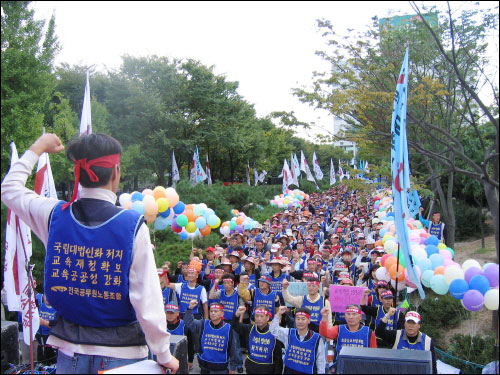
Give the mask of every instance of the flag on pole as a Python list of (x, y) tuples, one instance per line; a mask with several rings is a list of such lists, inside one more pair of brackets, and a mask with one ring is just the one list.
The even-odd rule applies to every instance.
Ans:
[(48, 197), (57, 199), (57, 195), (53, 177), (50, 164), (49, 155), (48, 153), (42, 153), (39, 158), (36, 173), (34, 191), (39, 195), (44, 197)]
[(406, 222), (410, 217), (408, 207), (407, 193), (410, 187), (407, 143), (406, 132), (406, 121), (408, 86), (408, 71), (409, 47), (407, 47), (403, 63), (397, 84), (394, 103), (391, 125), (392, 142), (391, 143), (391, 164), (394, 216), (400, 251), (404, 254), (409, 278), (411, 282), (416, 285), (421, 298), (425, 299), (425, 293), (413, 267), (413, 263), (409, 252), (410, 248), (409, 237)]
[(193, 157), (192, 164), (191, 162), (190, 179), (192, 185), (196, 185), (198, 183), (207, 179), (207, 176), (205, 172), (200, 163), (198, 147), (196, 145), (195, 153), (194, 151)]
[(306, 174), (306, 179), (315, 183), (316, 185), (316, 182), (312, 174), (308, 165), (307, 159), (306, 159), (304, 154), (302, 150), (301, 152), (301, 170), (305, 172)]
[(411, 217), (415, 217), (419, 214), (419, 210), (421, 205), (421, 203), (418, 192), (417, 190), (413, 190), (409, 195), (408, 193), (408, 206)]
[(254, 164), (254, 186), (258, 186), (257, 185), (259, 181), (259, 175), (255, 166)]
[(370, 172), (370, 170), (368, 166), (368, 162), (366, 160), (364, 167), (365, 172), (368, 173)]
[(313, 154), (313, 166), (315, 174), (317, 180), (322, 180), (323, 178), (323, 173), (321, 170), (318, 159), (317, 158), (315, 152)]
[(284, 159), (284, 163), (282, 171), (283, 176), (283, 180), (282, 189), (284, 194), (287, 189), (289, 188), (287, 187), (293, 183), (290, 169), (286, 160), (287, 159)]
[(265, 179), (266, 174), (267, 176), (267, 171), (264, 170), (261, 174), (260, 174), (258, 179), (260, 183), (263, 183)]
[(208, 185), (212, 185), (212, 182), (210, 168), (208, 156), (208, 154), (207, 152), (206, 159), (206, 169), (207, 181)]
[(341, 166), (341, 162), (339, 158), (339, 177), (341, 182), (345, 177), (343, 169)]
[(297, 180), (301, 175), (301, 173), (300, 164), (295, 153), (293, 155), (293, 166), (295, 169), (297, 177)]
[(87, 71), (86, 76), (86, 84), (84, 94), (84, 98), (81, 116), (80, 131), (80, 135), (87, 135), (92, 133), (91, 116), (91, 100), (90, 96), (89, 75), (89, 71)]
[[(23, 336), (24, 342), (28, 345), (35, 339), (35, 335), (39, 328), (39, 318), (38, 311), (35, 300), (35, 290), (31, 289), (31, 300), (29, 297), (29, 289), (30, 285), (27, 269), (32, 252), (31, 229), (8, 208), (5, 247), (4, 286), (7, 293), (7, 304), (10, 311), (22, 311)], [(12, 151), (11, 160), (11, 166), (18, 158), (17, 149), (12, 141), (11, 146)], [(30, 340), (30, 313), (31, 317), (32, 336)]]
[[(290, 170), (292, 178), (292, 184), (298, 187), (299, 187), (299, 185), (297, 171), (293, 154), (291, 154), (290, 166)], [(299, 174), (300, 172), (300, 166), (299, 169)]]
[(250, 174), (250, 170), (249, 163), (247, 160), (246, 173), (246, 177), (248, 186), (251, 186)]
[(179, 171), (177, 165), (175, 158), (174, 151), (172, 151), (172, 185), (175, 189), (176, 183), (176, 181), (179, 181), (180, 179)]
[(334, 185), (336, 182), (335, 171), (333, 163), (333, 161), (331, 158), (330, 173), (330, 186)]

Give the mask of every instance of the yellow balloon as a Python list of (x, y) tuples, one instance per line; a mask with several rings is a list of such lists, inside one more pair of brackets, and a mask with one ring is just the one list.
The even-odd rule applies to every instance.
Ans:
[(221, 223), (220, 217), (219, 219), (218, 217), (218, 221), (215, 225), (211, 226), (209, 226), (213, 229), (215, 229), (219, 227)]
[(438, 247), (439, 250), (446, 249), (447, 245), (446, 247), (446, 244), (442, 243), (439, 243), (437, 247)]
[(162, 198), (157, 199), (156, 202), (158, 206), (158, 211), (161, 212), (165, 212), (169, 207), (169, 201), (165, 198), (162, 197)]
[(188, 233), (193, 233), (195, 232), (197, 228), (195, 223), (193, 222), (188, 222), (188, 223), (185, 228)]

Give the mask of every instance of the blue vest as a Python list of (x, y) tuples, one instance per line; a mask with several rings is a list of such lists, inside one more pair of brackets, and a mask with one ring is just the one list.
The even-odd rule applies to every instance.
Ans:
[(55, 207), (51, 216), (45, 263), (45, 289), (48, 299), (56, 311), (64, 318), (78, 325), (93, 327), (115, 327), (127, 325), (136, 321), (135, 313), (129, 298), (129, 272), (132, 261), (132, 255), (135, 233), (142, 219), (141, 215), (132, 210), (123, 210), (105, 222), (95, 227), (84, 226), (75, 219), (72, 213), (72, 206), (63, 211), (61, 207), (65, 202), (60, 201)]
[(183, 274), (181, 274), (183, 273), (179, 274), (177, 279), (177, 283), (187, 283), (187, 281), (183, 278)]
[(167, 331), (172, 335), (184, 335), (184, 329), (185, 327), (184, 320), (181, 319), (179, 322), (179, 325), (173, 330), (169, 330), (167, 327)]
[(347, 325), (340, 325), (339, 328), (336, 349), (337, 356), (339, 355), (340, 351), (343, 346), (362, 347), (368, 348), (370, 343), (370, 338), (371, 330), (366, 326), (364, 326), (358, 330), (354, 332), (349, 331)]
[(278, 295), (282, 296), (282, 291), (283, 281), (286, 277), (286, 274), (282, 273), (279, 277), (276, 278), (271, 275), (273, 275), (272, 273), (269, 275), (272, 281), (270, 287), (271, 291), (275, 291), (279, 294)]
[(321, 336), (318, 333), (310, 331), (312, 335), (309, 339), (302, 341), (299, 340), (297, 329), (289, 329), (289, 340), (284, 359), (284, 365), (288, 368), (301, 373), (312, 374), (316, 372), (315, 365), (318, 342)]
[[(43, 302), (39, 309), (39, 317), (48, 321), (54, 321), (57, 319), (56, 315), (56, 311), (52, 306), (48, 306), (44, 303)], [(50, 328), (40, 324), (40, 334), (44, 336), (49, 334), (50, 332)]]
[[(275, 307), (276, 291), (270, 291), (270, 293), (266, 295), (262, 294), (259, 288), (256, 288), (254, 293), (253, 306), (255, 308), (262, 305), (267, 307), (269, 311), (270, 311), (272, 315), (271, 320), (274, 316), (275, 310)], [(252, 314), (252, 319), (254, 318), (254, 314)]]
[(201, 339), (201, 352), (200, 358), (204, 361), (211, 363), (223, 364), (228, 363), (228, 350), (230, 330), (231, 328), (230, 324), (223, 323), (222, 327), (218, 329), (211, 328), (210, 320), (204, 320), (204, 330)]
[[(389, 318), (387, 323), (386, 326), (386, 330), (397, 330), (397, 317), (399, 314), (399, 310), (397, 310), (395, 314), (391, 317)], [(382, 304), (378, 306), (377, 315), (375, 322), (375, 327), (377, 327), (382, 319), (385, 315), (385, 313), (383, 310), (383, 306)]]
[(196, 300), (199, 302), (193, 310), (193, 315), (199, 314), (199, 309), (202, 290), (204, 286), (198, 285), (193, 289), (189, 288), (188, 283), (183, 283), (181, 287), (181, 292), (179, 298), (179, 307), (180, 313), (185, 313), (189, 305), (191, 300)]
[(170, 302), (170, 296), (171, 288), (170, 290), (167, 286), (162, 292), (163, 298), (163, 306), (164, 306)]
[(252, 273), (249, 277), (249, 285), (253, 285), (255, 286), (257, 282), (256, 276), (255, 273)]
[(320, 312), (321, 310), (324, 306), (324, 297), (322, 296), (314, 303), (310, 301), (309, 302), (308, 295), (305, 295), (303, 301), (301, 308), (308, 308), (311, 312), (310, 319), (312, 324), (313, 323), (319, 325), (320, 322), (322, 317)]
[(221, 290), (220, 298), (219, 302), (224, 306), (224, 320), (231, 320), (238, 308), (238, 301), (239, 297), (238, 292), (235, 288), (231, 296), (227, 296), (224, 289)]
[(425, 350), (426, 333), (421, 333), (422, 337), (420, 342), (415, 342), (417, 343), (412, 344), (406, 340), (402, 339), (405, 332), (403, 328), (400, 338), (398, 345), (397, 343), (397, 349), (410, 350)]
[(444, 227), (444, 223), (434, 224), (432, 221), (429, 227), (429, 232), (430, 234), (435, 236), (440, 240), (441, 240), (442, 234)]
[(248, 347), (249, 349), (249, 360), (255, 363), (260, 364), (273, 364), (273, 354), (276, 343), (276, 338), (270, 333), (269, 326), (265, 333), (258, 332), (256, 325), (253, 325), (251, 330), (250, 330)]
[(334, 319), (334, 324), (337, 325), (342, 324), (346, 324), (345, 313), (343, 312), (335, 312)]

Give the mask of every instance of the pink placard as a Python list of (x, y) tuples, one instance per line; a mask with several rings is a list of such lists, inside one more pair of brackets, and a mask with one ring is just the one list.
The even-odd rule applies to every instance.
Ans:
[(363, 287), (357, 287), (337, 285), (330, 285), (330, 299), (331, 310), (334, 312), (345, 312), (347, 305), (352, 304), (357, 304), (359, 305), (362, 299), (365, 288)]

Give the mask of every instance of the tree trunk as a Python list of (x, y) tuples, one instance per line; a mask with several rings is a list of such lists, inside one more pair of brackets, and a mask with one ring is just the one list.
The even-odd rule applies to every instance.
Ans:
[(158, 173), (158, 185), (161, 186), (166, 186), (165, 174), (165, 170), (167, 169), (160, 169)]
[(139, 189), (138, 182), (138, 176), (134, 176), (134, 178), (133, 191), (137, 191)]

